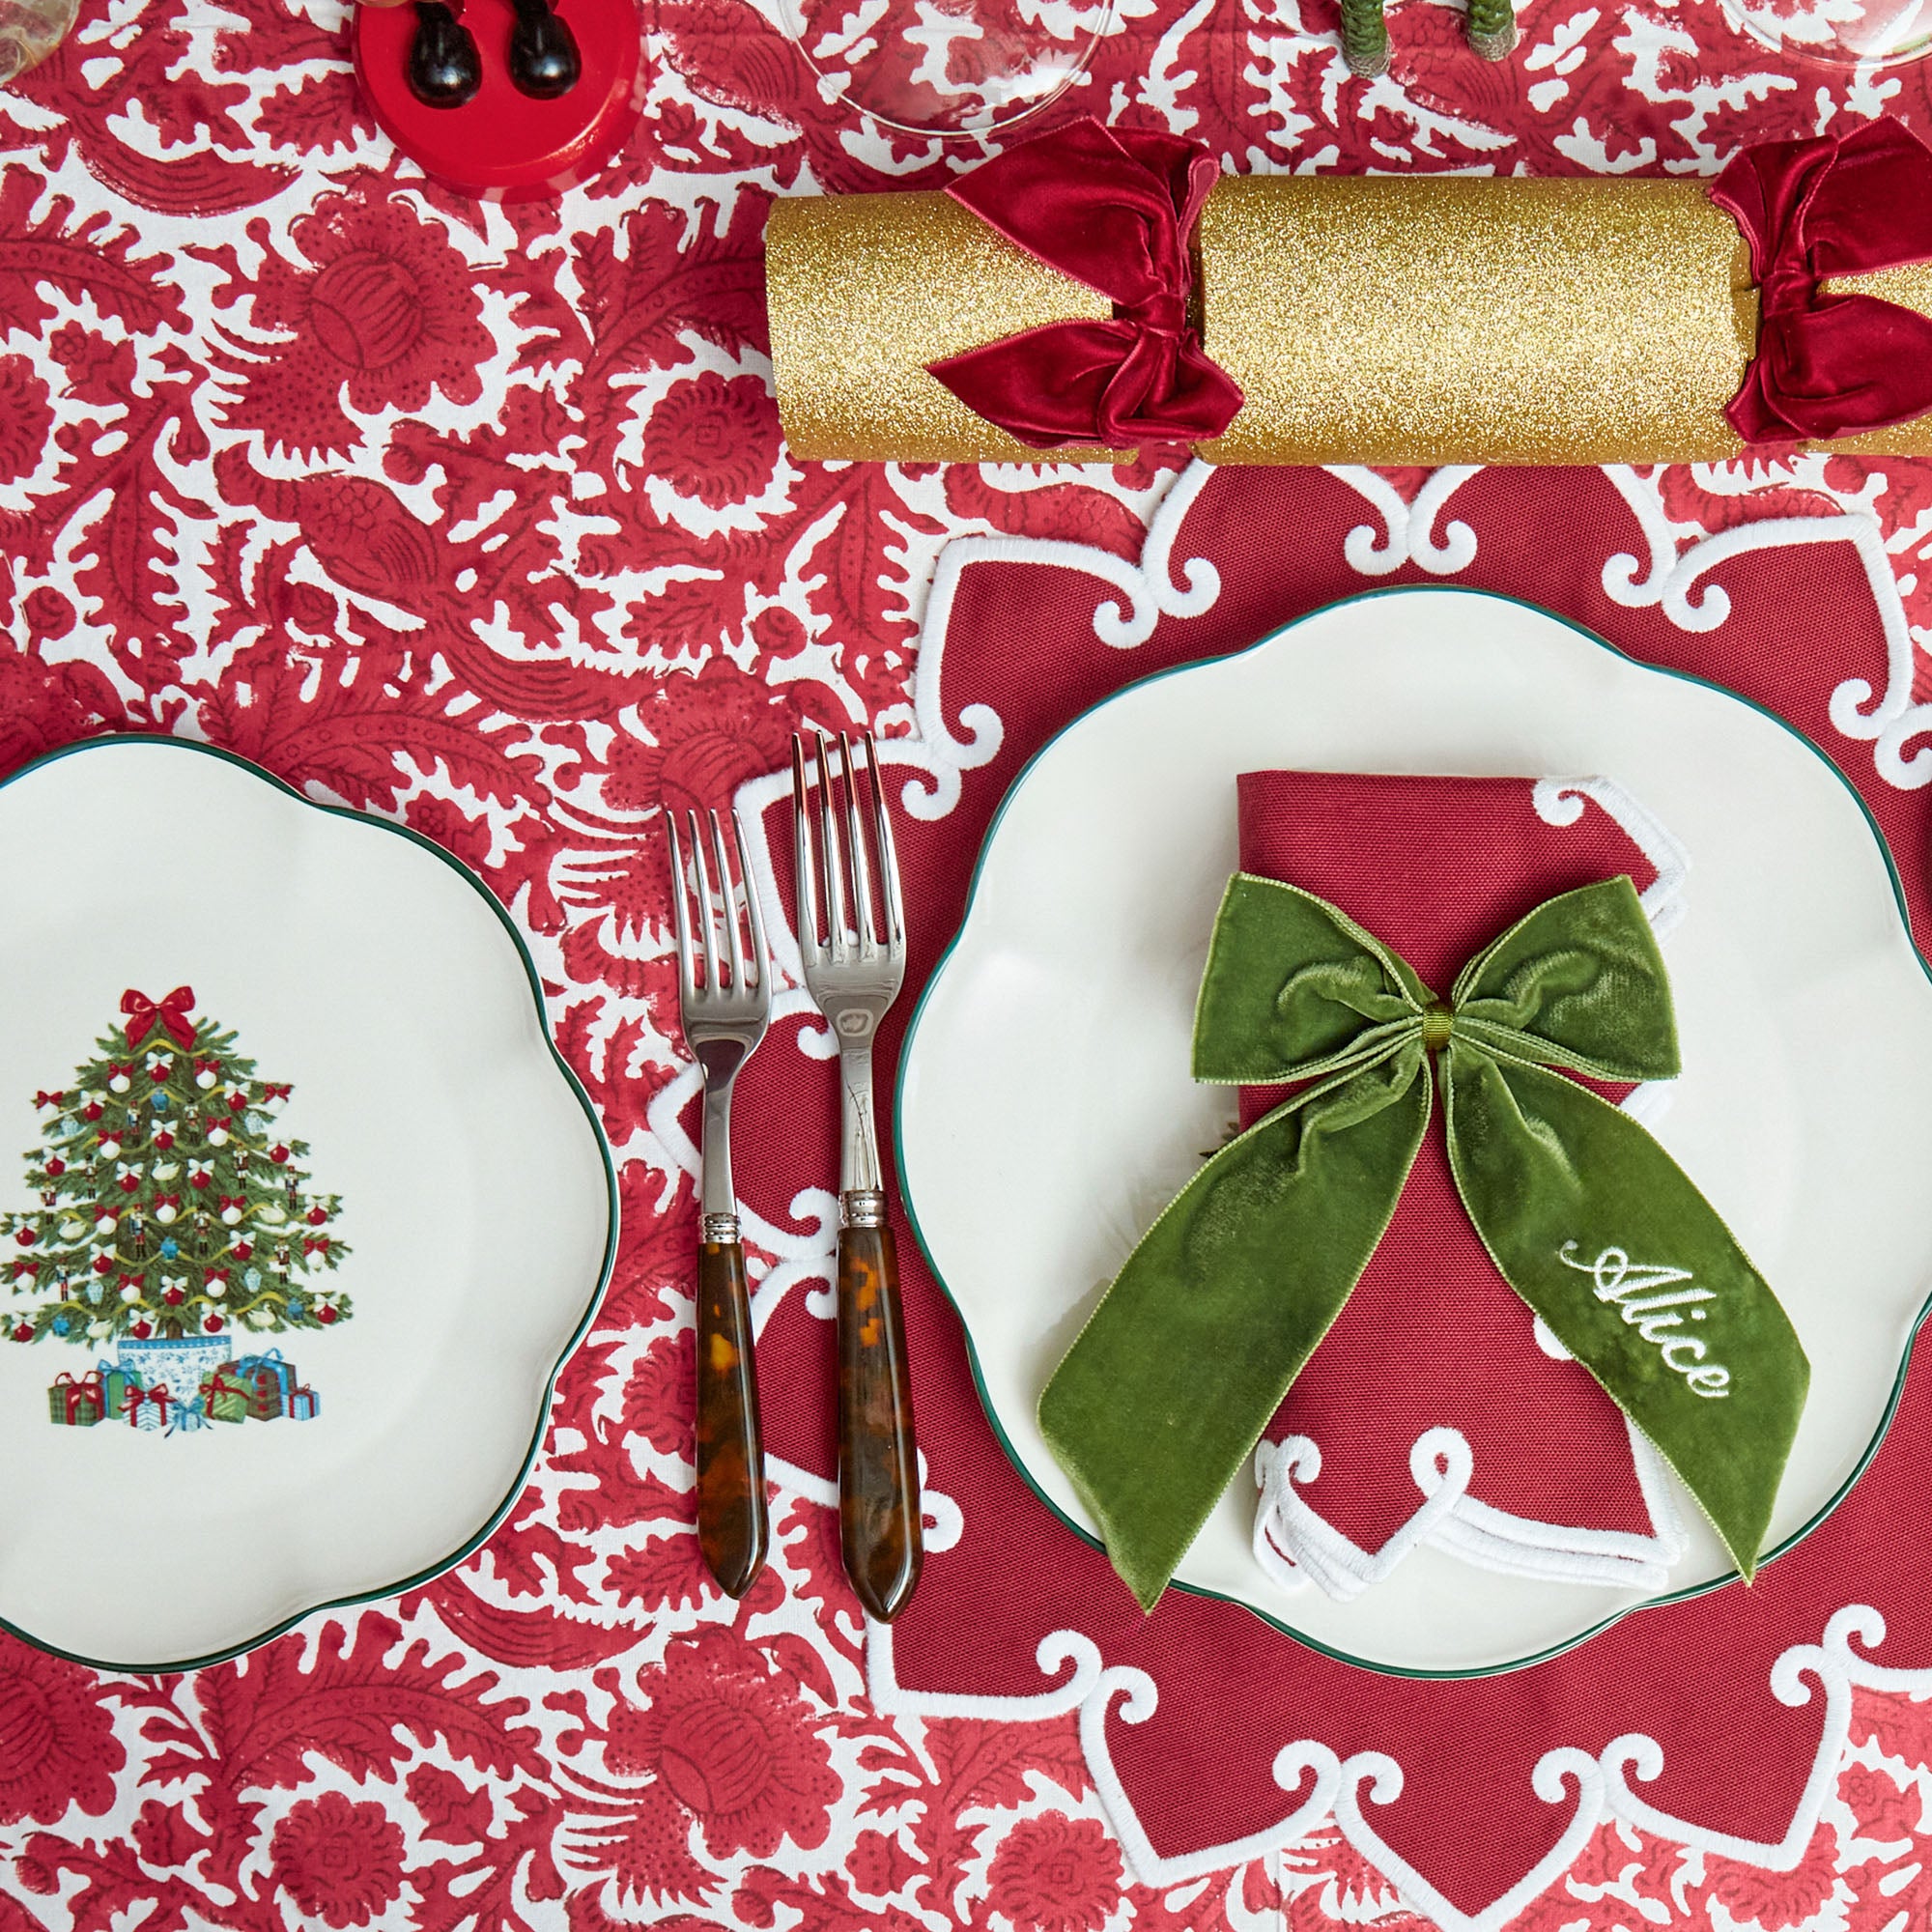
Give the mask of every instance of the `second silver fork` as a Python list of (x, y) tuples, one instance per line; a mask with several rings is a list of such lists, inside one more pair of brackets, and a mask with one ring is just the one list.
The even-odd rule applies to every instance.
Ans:
[(730, 1155), (730, 1105), (734, 1079), (765, 1033), (769, 1015), (769, 961), (758, 900), (746, 859), (743, 827), (731, 814), (750, 944), (744, 944), (722, 828), (717, 811), (708, 813), (711, 850), (718, 869), (722, 922), (714, 918), (712, 884), (696, 812), (688, 813), (696, 879), (696, 945), (687, 913), (684, 855), (670, 810), (664, 811), (673, 868), (673, 922), (679, 958), (680, 1016), (688, 1049), (700, 1067), (703, 1083), (700, 1200), (701, 1231), (696, 1301), (696, 1481), (699, 1547), (718, 1583), (734, 1599), (742, 1597), (765, 1564), (769, 1540), (753, 1333)]
[[(921, 1491), (894, 1236), (888, 1219), (874, 1111), (872, 1050), (878, 1025), (899, 991), (905, 971), (906, 944), (897, 863), (875, 746), (868, 731), (862, 761), (844, 733), (838, 738), (844, 784), (841, 812), (823, 733), (813, 733), (811, 761), (800, 737), (793, 740), (797, 937), (807, 987), (836, 1036), (840, 1061), (841, 1126), (837, 1287), (839, 1367), (839, 1494), (842, 1557), (848, 1577), (870, 1616), (888, 1623), (903, 1609), (917, 1583), (923, 1557)], [(877, 909), (868, 840), (877, 852)], [(861, 771), (868, 777), (869, 809), (862, 801)], [(808, 766), (814, 761), (816, 785), (809, 783)]]

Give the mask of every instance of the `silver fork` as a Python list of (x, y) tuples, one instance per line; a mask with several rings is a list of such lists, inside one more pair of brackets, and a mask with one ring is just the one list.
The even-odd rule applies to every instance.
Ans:
[[(809, 784), (806, 745), (794, 736), (793, 758), (797, 933), (807, 987), (838, 1037), (841, 1080), (841, 1142), (837, 1294), (839, 1359), (839, 1484), (841, 1545), (845, 1571), (867, 1612), (882, 1622), (896, 1616), (913, 1595), (923, 1556), (919, 1474), (894, 1237), (888, 1223), (873, 1107), (872, 1046), (879, 1022), (899, 991), (905, 966), (905, 940), (897, 860), (870, 732), (864, 736), (870, 810), (862, 814), (854, 747), (841, 732), (838, 748), (844, 776), (842, 814), (838, 805), (825, 734), (813, 733), (816, 785)], [(872, 865), (864, 820), (869, 822), (879, 891), (875, 919)]]
[(734, 1599), (742, 1597), (765, 1564), (769, 1541), (752, 1325), (730, 1157), (730, 1105), (734, 1079), (766, 1032), (769, 1014), (769, 960), (759, 904), (747, 863), (743, 826), (732, 812), (733, 831), (750, 943), (745, 947), (719, 814), (708, 812), (711, 850), (719, 875), (718, 911), (696, 811), (687, 813), (695, 867), (696, 946), (687, 910), (685, 859), (674, 817), (664, 810), (673, 870), (673, 922), (679, 959), (680, 1018), (688, 1049), (700, 1067), (703, 1084), (700, 1205), (701, 1230), (696, 1303), (696, 1480), (699, 1547), (718, 1583)]

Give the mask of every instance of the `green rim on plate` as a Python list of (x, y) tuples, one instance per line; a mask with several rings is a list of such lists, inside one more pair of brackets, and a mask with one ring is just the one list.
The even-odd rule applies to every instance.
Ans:
[[(976, 1390), (999, 1446), (1029, 1488), (1062, 1524), (1093, 1548), (1103, 1549), (1101, 1540), (1076, 1521), (1039, 1486), (1011, 1442), (991, 1400), (970, 1326), (926, 1240), (913, 1198), (902, 1182), (906, 1162), (901, 1139), (906, 1070), (933, 990), (958, 948), (973, 914), (988, 854), (1010, 806), (1038, 765), (1067, 735), (1123, 696), (1209, 664), (1251, 655), (1317, 617), (1346, 607), (1417, 594), (1466, 597), (1517, 606), (1544, 616), (1639, 670), (1710, 691), (1771, 720), (1820, 761), (1856, 803), (1883, 859), (1898, 914), (1921, 972), (1932, 983), (1932, 967), (1913, 934), (1901, 879), (1891, 851), (1864, 798), (1817, 744), (1776, 712), (1706, 677), (1632, 657), (1587, 626), (1521, 598), (1459, 585), (1388, 585), (1333, 600), (1276, 627), (1244, 648), (1164, 668), (1118, 688), (1069, 721), (1031, 756), (1009, 786), (983, 835), (958, 927), (923, 985), (900, 1048), (895, 1079), (894, 1153), (905, 1214), (921, 1253), (959, 1321)], [(1587, 1642), (1630, 1615), (1683, 1602), (1742, 1582), (1735, 1574), (1707, 1579), (1614, 1610), (1577, 1634), (1529, 1655), (1492, 1664), (1448, 1669), (1395, 1665), (1355, 1657), (1236, 1596), (1176, 1577), (1169, 1589), (1240, 1606), (1310, 1649), (1357, 1668), (1399, 1678), (1458, 1680), (1502, 1674), (1544, 1662)], [(1759, 1558), (1759, 1573), (1797, 1546), (1830, 1517), (1859, 1482), (1886, 1438), (1901, 1399), (1915, 1348), (1932, 1308), (1929, 1293), (1913, 1323), (1889, 1398), (1874, 1433), (1848, 1477), (1813, 1516)]]
[(96, 1669), (161, 1674), (204, 1668), (250, 1652), (314, 1615), (383, 1601), (427, 1584), (476, 1551), (503, 1521), (522, 1493), (541, 1448), (557, 1378), (591, 1325), (613, 1268), (619, 1234), (620, 1202), (615, 1168), (602, 1124), (586, 1090), (556, 1047), (551, 1032), (539, 974), (523, 936), (498, 899), (473, 871), (434, 841), (407, 826), (352, 808), (320, 803), (249, 759), (219, 748), (160, 733), (120, 733), (71, 743), (37, 757), (0, 780), (0, 790), (57, 761), (128, 746), (164, 747), (181, 753), (217, 759), (236, 767), (315, 811), (367, 825), (412, 842), (448, 867), (482, 898), (516, 949), (537, 1014), (545, 1048), (590, 1125), (604, 1175), (608, 1228), (596, 1277), (582, 1313), (545, 1378), (542, 1411), (508, 1491), (479, 1528), (444, 1555), (393, 1583), (322, 1600), (287, 1616), (252, 1636), (203, 1655), (165, 1663), (129, 1663), (71, 1651), (13, 1623), (0, 1611), (0, 1630), (41, 1650)]

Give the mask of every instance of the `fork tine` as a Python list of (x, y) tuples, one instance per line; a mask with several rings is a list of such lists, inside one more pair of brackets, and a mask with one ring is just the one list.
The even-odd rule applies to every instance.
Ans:
[(697, 902), (697, 925), (702, 942), (699, 948), (704, 959), (706, 992), (719, 991), (720, 946), (712, 909), (712, 886), (703, 842), (696, 809), (687, 812), (696, 876)]
[(818, 888), (809, 821), (810, 810), (802, 735), (795, 731), (792, 742), (794, 859), (795, 863), (795, 928), (803, 965), (815, 966), (822, 957), (818, 940)]
[(844, 817), (850, 859), (855, 923), (860, 957), (876, 958), (878, 951), (877, 934), (872, 916), (871, 868), (859, 810), (859, 776), (850, 738), (841, 730), (839, 744), (844, 775)]
[(875, 740), (869, 728), (864, 734), (880, 861), (881, 881), (888, 952), (902, 952), (905, 942), (899, 868)]
[(726, 853), (719, 814), (712, 809), (708, 814), (712, 848), (719, 872), (725, 957), (729, 963), (731, 988), (735, 992), (743, 992), (745, 984), (745, 968), (731, 869)]
[(737, 810), (732, 808), (731, 816), (740, 875), (743, 882), (751, 940), (751, 960), (753, 970), (753, 988), (762, 1001), (767, 995), (768, 984), (766, 969), (768, 957), (759, 898), (749, 862), (745, 830)]
[(827, 947), (833, 964), (842, 963), (850, 956), (844, 918), (846, 898), (843, 867), (826, 737), (822, 732), (815, 732), (819, 795), (815, 816), (823, 849), (828, 918)]
[(668, 808), (661, 808), (671, 855), (673, 923), (679, 961), (680, 1000), (689, 1003), (696, 995), (695, 959), (686, 904), (686, 877), (683, 854), (673, 814)]

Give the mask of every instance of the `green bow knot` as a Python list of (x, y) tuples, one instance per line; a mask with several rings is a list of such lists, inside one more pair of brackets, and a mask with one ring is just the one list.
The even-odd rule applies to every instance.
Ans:
[(1680, 1064), (1667, 975), (1633, 884), (1623, 877), (1562, 895), (1538, 907), (1474, 958), (1439, 1001), (1399, 955), (1324, 900), (1284, 883), (1237, 873), (1218, 913), (1195, 1015), (1193, 1074), (1222, 1084), (1308, 1083), (1208, 1161), (1140, 1241), (1043, 1392), (1038, 1412), (1045, 1438), (1099, 1524), (1114, 1567), (1149, 1609), (1353, 1289), (1385, 1232), (1425, 1134), (1439, 1081), (1450, 1165), (1463, 1207), (1502, 1276), (1662, 1453), (1707, 1513), (1745, 1577), (1752, 1575), (1808, 1385), (1808, 1362), (1783, 1309), (1715, 1210), (1659, 1143), (1628, 1114), (1552, 1067), (1617, 1084), (1673, 1077)]

